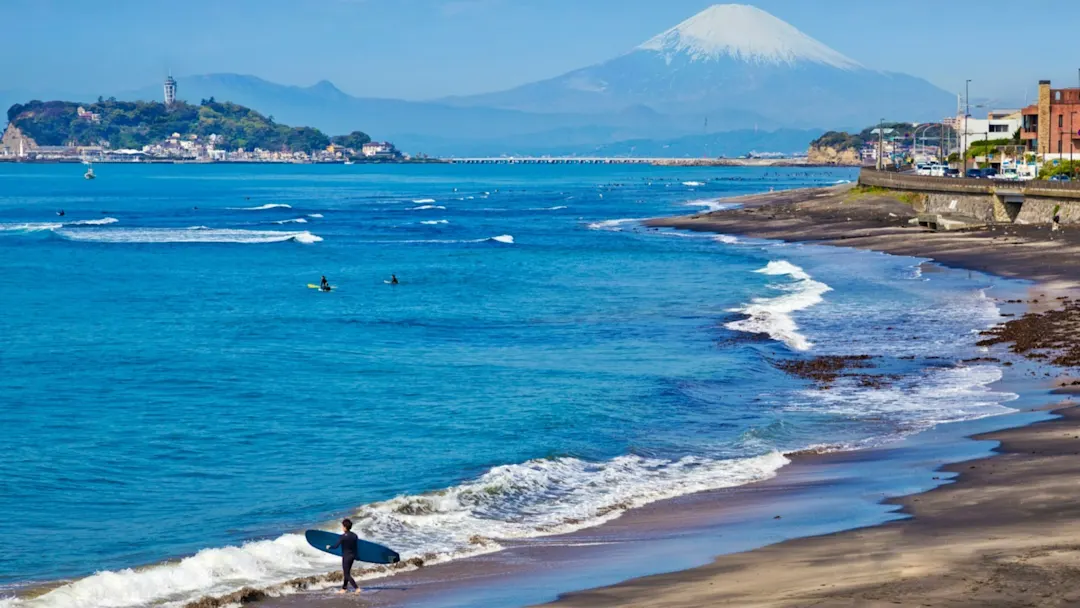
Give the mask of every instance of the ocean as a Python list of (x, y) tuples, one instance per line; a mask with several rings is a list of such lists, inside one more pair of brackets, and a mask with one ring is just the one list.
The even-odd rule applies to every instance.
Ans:
[[(0, 164), (0, 335), (0, 597), (2, 607), (172, 606), (249, 587), (273, 589), (289, 580), (335, 571), (337, 559), (306, 546), (301, 532), (351, 515), (361, 536), (432, 563), (500, 549), (500, 540), (542, 537), (594, 526), (655, 500), (767, 479), (783, 467), (791, 450), (871, 447), (951, 421), (1005, 413), (1014, 396), (992, 386), (1003, 374), (994, 362), (954, 363), (978, 355), (975, 333), (1000, 318), (986, 276), (922, 272), (921, 260), (861, 251), (643, 228), (639, 219), (725, 208), (728, 196), (847, 182), (856, 175), (847, 169), (432, 165), (364, 166), (103, 165), (89, 182), (78, 166)], [(827, 391), (783, 372), (776, 364), (817, 355), (872, 355), (882, 382), (843, 378)], [(308, 287), (325, 276), (336, 289), (328, 294)]]

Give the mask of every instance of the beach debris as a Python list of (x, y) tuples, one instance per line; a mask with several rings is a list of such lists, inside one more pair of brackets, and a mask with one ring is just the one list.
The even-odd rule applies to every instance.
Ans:
[(1080, 327), (1080, 304), (1072, 301), (1061, 301), (1061, 308), (1043, 312), (1030, 312), (982, 332), (984, 339), (977, 342), (977, 346), (991, 346), (1008, 343), (1010, 351), (1033, 360), (1046, 361), (1061, 367), (1080, 367), (1080, 341), (1076, 340), (1077, 331)]
[[(813, 381), (819, 384), (820, 388), (828, 388), (840, 377), (868, 376), (866, 374), (845, 374), (848, 369), (865, 369), (873, 367), (870, 362), (875, 358), (869, 355), (857, 355), (843, 356), (829, 355), (805, 359), (794, 359), (773, 362), (775, 366), (793, 376)], [(884, 379), (884, 376), (875, 376)]]

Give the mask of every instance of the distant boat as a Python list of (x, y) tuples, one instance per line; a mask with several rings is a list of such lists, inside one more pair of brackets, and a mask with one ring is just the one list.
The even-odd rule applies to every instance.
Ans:
[(91, 164), (87, 161), (87, 169), (84, 175), (84, 179), (89, 180), (95, 179), (96, 177)]
[(346, 158), (344, 162), (345, 165), (353, 165), (354, 163), (354, 161), (350, 159)]

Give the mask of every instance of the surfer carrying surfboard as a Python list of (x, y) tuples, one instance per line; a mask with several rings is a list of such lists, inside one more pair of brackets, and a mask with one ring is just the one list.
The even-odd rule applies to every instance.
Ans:
[[(357, 592), (361, 591), (351, 574), (352, 566), (357, 557), (358, 551), (358, 538), (356, 534), (351, 531), (353, 523), (350, 519), (346, 518), (341, 521), (344, 532), (339, 538), (336, 544), (332, 546), (327, 545), (326, 550), (341, 549), (343, 575), (344, 575), (343, 585), (341, 593), (347, 592), (350, 583)], [(323, 277), (324, 284), (327, 280)]]

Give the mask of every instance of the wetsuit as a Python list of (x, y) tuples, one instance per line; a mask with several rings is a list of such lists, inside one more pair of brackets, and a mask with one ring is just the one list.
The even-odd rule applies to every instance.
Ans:
[(328, 282), (325, 278), (323, 278), (320, 285), (320, 289), (325, 290), (329, 290), (330, 286)]
[(353, 532), (349, 531), (340, 536), (338, 541), (331, 549), (341, 548), (342, 554), (342, 564), (344, 579), (342, 589), (347, 590), (350, 582), (355, 590), (359, 588), (351, 574), (351, 569), (353, 564), (356, 559), (358, 551), (358, 538)]

